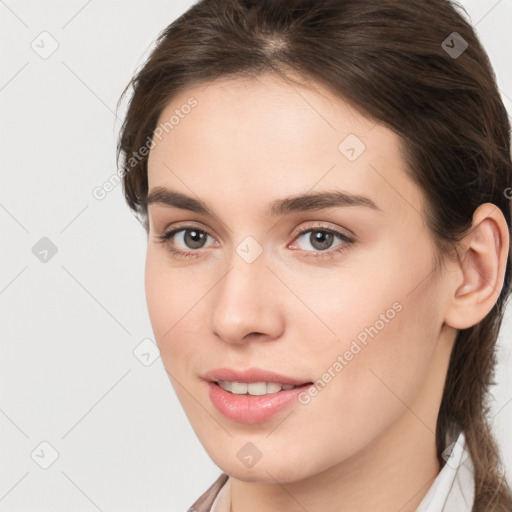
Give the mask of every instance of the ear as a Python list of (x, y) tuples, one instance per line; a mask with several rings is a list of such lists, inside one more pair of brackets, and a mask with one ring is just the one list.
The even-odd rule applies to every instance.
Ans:
[(494, 306), (498, 299), (503, 286), (509, 250), (509, 229), (502, 212), (497, 206), (491, 203), (486, 203), (479, 206), (473, 214), (472, 226), (469, 232), (459, 243), (457, 252), (458, 260), (454, 267), (456, 271), (451, 289), (444, 322), (455, 329), (466, 329), (480, 322)]

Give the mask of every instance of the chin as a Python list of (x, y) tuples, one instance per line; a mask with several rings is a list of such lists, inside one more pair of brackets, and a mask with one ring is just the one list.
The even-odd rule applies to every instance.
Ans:
[(247, 482), (270, 483), (275, 483), (276, 480), (281, 483), (285, 483), (297, 481), (309, 477), (309, 473), (304, 472), (306, 468), (302, 464), (300, 473), (297, 472), (297, 462), (286, 458), (279, 460), (272, 458), (266, 460), (262, 457), (256, 464), (251, 467), (244, 467), (244, 464), (237, 459), (225, 461), (214, 460), (217, 466), (225, 473), (238, 480)]

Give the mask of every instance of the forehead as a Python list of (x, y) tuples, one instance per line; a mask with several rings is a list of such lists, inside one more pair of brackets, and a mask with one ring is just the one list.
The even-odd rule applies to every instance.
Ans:
[(159, 118), (160, 136), (155, 139), (148, 159), (148, 183), (150, 191), (153, 186), (167, 186), (208, 199), (221, 193), (228, 197), (245, 196), (244, 200), (257, 202), (286, 195), (303, 193), (308, 190), (335, 188), (372, 196), (383, 209), (421, 209), (422, 193), (407, 175), (399, 136), (386, 127), (364, 116), (351, 105), (316, 82), (303, 85), (287, 82), (273, 75), (261, 75), (254, 78), (238, 78), (220, 79), (184, 90), (170, 101)]

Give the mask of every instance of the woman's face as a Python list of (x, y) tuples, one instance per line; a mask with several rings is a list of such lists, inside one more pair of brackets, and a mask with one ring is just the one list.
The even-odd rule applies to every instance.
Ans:
[[(320, 85), (314, 90), (264, 75), (254, 79), (223, 80), (191, 88), (174, 97), (161, 116), (148, 163), (149, 200), (149, 229), (145, 281), (149, 315), (165, 368), (193, 428), (211, 458), (225, 472), (246, 481), (295, 481), (375, 451), (384, 440), (399, 442), (404, 431), (424, 430), (434, 443), (435, 424), (453, 331), (443, 323), (448, 294), (445, 279), (434, 276), (433, 242), (423, 220), (423, 194), (406, 174), (397, 134), (363, 116)], [(276, 377), (261, 375), (210, 375), (219, 368), (275, 372), (299, 384), (308, 383), (299, 390), (284, 390), (263, 396), (244, 396), (228, 392), (209, 380), (282, 382)], [(271, 392), (280, 388), (261, 385), (248, 386), (249, 393)], [(164, 243), (157, 238), (176, 230)], [(236, 384), (231, 389), (246, 393), (245, 388)], [(191, 198), (184, 201), (169, 191)]]

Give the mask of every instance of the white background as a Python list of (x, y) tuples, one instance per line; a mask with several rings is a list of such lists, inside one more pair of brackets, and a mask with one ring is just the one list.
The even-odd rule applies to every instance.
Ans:
[[(220, 473), (195, 437), (159, 358), (147, 367), (132, 352), (145, 338), (153, 339), (144, 295), (143, 278), (146, 237), (143, 230), (125, 205), (120, 184), (99, 201), (91, 192), (116, 173), (115, 150), (120, 121), (115, 118), (117, 100), (135, 70), (145, 60), (158, 33), (194, 2), (189, 1), (44, 1), (0, 0), (0, 48), (1, 161), (0, 218), (2, 233), (0, 276), (1, 347), (0, 370), (0, 512), (70, 511), (79, 512), (185, 511)], [(505, 104), (512, 113), (511, 29), (512, 0), (469, 0), (463, 1), (494, 65)], [(506, 462), (508, 474), (512, 480), (512, 440), (509, 433), (512, 416), (511, 333), (510, 307), (500, 339), (501, 350), (493, 408), (495, 430)], [(44, 264), (31, 251), (42, 237), (50, 238), (58, 252)], [(59, 44), (57, 50), (45, 60), (32, 49), (31, 44), (42, 46), (41, 37), (45, 37), (45, 49), (51, 48), (52, 38)], [(51, 448), (41, 443), (47, 441), (59, 454), (55, 462), (45, 470), (39, 465), (51, 462)]]

